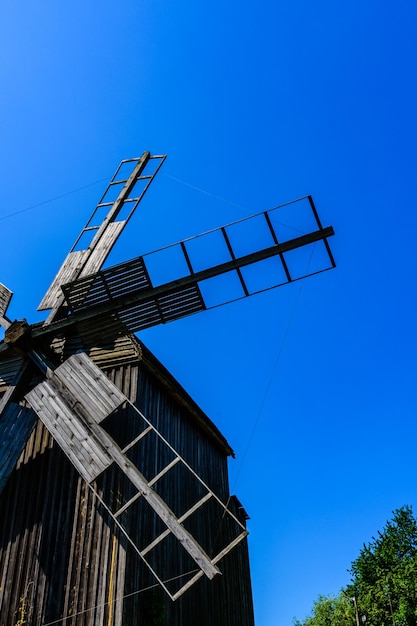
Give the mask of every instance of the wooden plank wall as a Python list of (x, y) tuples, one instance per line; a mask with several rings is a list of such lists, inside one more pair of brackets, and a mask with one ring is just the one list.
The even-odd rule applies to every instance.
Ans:
[[(155, 584), (151, 575), (141, 563), (138, 556), (118, 535), (86, 484), (78, 475), (41, 423), (38, 423), (0, 498), (0, 626), (15, 626), (24, 615), (27, 625), (38, 626), (64, 625), (69, 626), (151, 626), (155, 624), (170, 626), (253, 626), (253, 611), (246, 540), (218, 564), (224, 575), (212, 581), (203, 578), (174, 604)], [(228, 498), (227, 458), (224, 453), (204, 435), (190, 414), (171, 399), (152, 375), (139, 363), (107, 369), (108, 376), (132, 400), (136, 399), (140, 408), (219, 496)], [(117, 493), (117, 475), (107, 471), (101, 488)], [(217, 520), (207, 519), (207, 527), (201, 533), (223, 532)], [(142, 461), (146, 467), (156, 462), (150, 450)], [(137, 531), (141, 533), (141, 520), (135, 520)], [(161, 558), (170, 561), (172, 554), (164, 553)], [(170, 485), (167, 490), (177, 491), (177, 485)], [(120, 429), (127, 428), (121, 416)], [(187, 485), (182, 485), (183, 494), (187, 492)]]

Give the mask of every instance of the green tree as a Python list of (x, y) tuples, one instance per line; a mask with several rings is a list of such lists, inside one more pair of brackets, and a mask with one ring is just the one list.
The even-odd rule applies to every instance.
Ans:
[(339, 596), (320, 596), (314, 604), (312, 615), (304, 621), (293, 620), (294, 626), (355, 626), (354, 608), (351, 601), (341, 593)]
[(347, 593), (356, 593), (360, 610), (367, 618), (367, 626), (380, 626), (384, 624), (388, 626), (417, 626), (417, 523), (409, 505), (394, 511), (393, 519), (387, 523), (382, 532), (361, 550), (359, 557), (352, 564), (351, 571), (354, 586)]
[[(393, 512), (393, 517), (371, 542), (364, 545), (358, 558), (351, 564), (352, 584), (343, 589), (337, 597), (320, 596), (313, 606), (312, 615), (303, 621), (293, 621), (295, 626), (353, 626), (365, 619), (366, 626), (417, 626), (417, 523), (410, 506), (405, 506)], [(353, 597), (359, 610), (356, 617)]]

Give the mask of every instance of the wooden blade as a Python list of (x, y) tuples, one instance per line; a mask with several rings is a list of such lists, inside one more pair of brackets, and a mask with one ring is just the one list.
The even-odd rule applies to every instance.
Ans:
[(37, 421), (37, 416), (33, 410), (9, 402), (7, 406), (0, 418), (0, 494), (4, 487), (10, 474), (13, 470)]
[(5, 315), (11, 299), (14, 293), (11, 291), (0, 282), (0, 325), (6, 329), (10, 326), (10, 321)]
[(160, 496), (151, 487), (146, 479), (100, 424), (122, 402), (128, 402), (127, 398), (112, 384), (95, 364), (83, 353), (71, 357), (55, 370), (45, 382), (41, 383), (25, 396), (28, 401), (83, 478), (90, 483), (112, 464), (117, 465), (167, 527), (209, 579), (219, 573), (218, 569), (193, 537), (182, 525)]
[[(67, 284), (62, 287), (69, 308), (74, 315), (72, 319), (82, 325), (83, 334), (94, 333), (94, 339), (99, 339), (97, 333), (101, 334), (103, 340), (125, 333), (127, 329), (133, 333), (154, 325), (161, 324), (270, 289), (336, 267), (327, 240), (334, 232), (332, 227), (323, 228), (317, 218), (318, 229), (280, 243), (271, 216), (273, 210), (244, 219), (246, 230), (250, 232), (252, 219), (258, 229), (261, 223), (263, 240), (241, 241), (235, 235), (243, 221), (237, 222), (135, 259)], [(303, 248), (310, 253), (317, 244), (321, 246), (319, 264), (306, 263), (301, 272), (292, 271), (292, 255)], [(219, 289), (215, 299), (209, 297), (210, 286), (214, 279), (223, 275), (236, 286), (233, 292)], [(211, 265), (206, 262), (203, 255), (195, 254), (199, 246), (205, 251), (211, 252), (210, 246), (213, 240), (220, 251), (219, 256), (220, 263)], [(164, 260), (175, 259), (176, 263), (169, 264), (169, 271), (174, 271), (174, 280), (158, 284), (159, 275), (154, 276), (156, 267), (159, 273)], [(314, 206), (309, 197), (309, 206)]]
[(0, 393), (3, 393), (0, 400), (0, 417), (4, 413), (7, 408), (9, 401), (13, 398), (26, 370), (27, 362), (22, 357), (12, 352), (8, 357), (0, 361)]
[[(48, 324), (55, 318), (64, 300), (60, 285), (99, 270), (108, 256), (117, 239), (129, 220), (165, 160), (165, 155), (151, 156), (149, 152), (145, 152), (140, 158), (123, 161), (117, 170), (96, 208), (74, 245), (40, 304), (38, 310), (52, 309), (47, 321)], [(151, 160), (156, 160), (157, 168), (151, 173), (146, 175), (146, 168)], [(124, 179), (124, 170), (122, 166), (130, 163), (134, 166), (128, 178)], [(119, 195), (113, 200), (108, 198), (113, 198), (113, 191)], [(143, 187), (136, 191), (140, 183)]]

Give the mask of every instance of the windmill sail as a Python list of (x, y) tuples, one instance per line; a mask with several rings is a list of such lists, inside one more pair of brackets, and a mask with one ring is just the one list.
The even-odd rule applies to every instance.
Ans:
[[(63, 301), (61, 285), (99, 270), (109, 254), (117, 239), (131, 217), (163, 163), (166, 155), (159, 155), (151, 156), (149, 152), (145, 152), (140, 158), (122, 161), (91, 216), (65, 260), (53, 282), (39, 305), (38, 310), (52, 310), (47, 320), (47, 324), (54, 319)], [(151, 162), (156, 166), (153, 170), (149, 167)]]
[[(311, 196), (300, 200), (307, 201), (315, 221), (316, 229), (282, 241), (278, 240), (280, 224), (275, 218), (279, 207), (250, 217), (156, 251), (64, 285), (62, 289), (69, 308), (79, 322), (86, 322), (94, 316), (102, 316), (100, 331), (104, 337), (129, 331), (136, 332), (155, 325), (164, 323), (303, 278), (336, 266), (326, 239), (334, 234), (332, 227), (324, 228), (320, 224)], [(174, 262), (168, 263), (169, 271), (178, 273), (170, 281), (161, 283), (158, 273), (167, 259)], [(293, 264), (294, 254), (301, 249), (308, 250), (308, 258), (302, 267)], [(222, 275), (226, 280), (226, 287), (219, 290), (213, 301), (211, 284)], [(208, 266), (204, 259), (205, 251), (215, 249), (217, 264)], [(320, 246), (318, 262), (312, 264), (311, 259), (316, 245)], [(261, 236), (254, 241), (244, 235), (260, 230)], [(256, 272), (261, 279), (253, 280)]]
[[(118, 389), (85, 354), (81, 353), (71, 357), (25, 396), (28, 401), (83, 478), (90, 484), (112, 466), (116, 466), (130, 486), (130, 497), (120, 506), (115, 508), (112, 498), (100, 497), (105, 509), (129, 541), (171, 598), (175, 600), (204, 574), (211, 579), (220, 572), (215, 564), (247, 535), (246, 529), (185, 462), (144, 416), (136, 408), (137, 435), (121, 448), (107, 431), (105, 423), (114, 411), (129, 400)], [(221, 510), (220, 519), (226, 515), (229, 522), (238, 530), (227, 545), (223, 546), (211, 558), (185, 526), (210, 501)], [(179, 466), (184, 470), (192, 473), (199, 487), (196, 491), (197, 497), (188, 510), (175, 514), (157, 492), (156, 485)], [(184, 550), (194, 562), (194, 568), (187, 572), (176, 572), (174, 578), (181, 581), (181, 586), (174, 591), (166, 585), (155, 569), (152, 559), (152, 553), (158, 550), (162, 542), (174, 539), (178, 542), (176, 550)], [(152, 478), (145, 477), (129, 456), (129, 451), (149, 437), (156, 438), (159, 446), (168, 446), (172, 457), (165, 467), (160, 468)], [(130, 522), (131, 517), (125, 517), (127, 510), (138, 505), (139, 500), (151, 509), (157, 515), (163, 526), (147, 545), (137, 545), (144, 538), (136, 538)]]
[(10, 325), (10, 321), (6, 318), (5, 314), (6, 312), (13, 294), (10, 290), (1, 283), (0, 284), (0, 325), (7, 329)]
[(37, 419), (35, 412), (30, 409), (9, 402), (5, 411), (0, 416), (0, 494), (5, 485), (10, 474), (14, 468), (23, 449), (36, 423)]
[[(11, 585), (0, 585), (1, 612), (8, 624), (16, 617), (17, 598), (26, 603), (27, 588), (40, 591), (36, 608), (38, 621), (51, 623), (89, 613), (88, 623), (121, 623), (146, 619), (146, 605), (135, 593), (152, 588), (152, 575), (171, 600), (177, 600), (201, 578), (210, 580), (224, 573), (213, 587), (202, 579), (192, 595), (176, 605), (166, 602), (175, 624), (196, 623), (204, 613), (207, 622), (253, 625), (244, 511), (229, 494), (227, 456), (234, 453), (217, 429), (132, 333), (258, 293), (336, 267), (327, 241), (334, 229), (322, 227), (310, 195), (102, 271), (105, 260), (166, 158), (145, 152), (141, 157), (122, 162), (39, 306), (40, 310), (52, 309), (45, 323), (32, 325), (5, 317), (13, 293), (0, 283), (0, 323), (6, 330), (0, 346), (0, 490), (14, 512), (28, 493), (27, 512), (15, 524), (7, 514), (3, 521), (2, 577), (16, 572)], [(287, 207), (308, 215), (305, 223), (295, 225), (282, 216)], [(55, 449), (53, 467), (43, 449), (52, 443), (46, 429), (65, 454)], [(82, 352), (85, 348), (118, 387)]]

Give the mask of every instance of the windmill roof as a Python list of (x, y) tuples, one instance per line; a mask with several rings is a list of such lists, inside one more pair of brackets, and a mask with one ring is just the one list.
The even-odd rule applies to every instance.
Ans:
[(144, 344), (140, 342), (142, 350), (142, 361), (145, 366), (158, 380), (161, 384), (165, 386), (171, 396), (191, 414), (199, 426), (221, 449), (225, 454), (234, 457), (234, 452), (223, 435), (211, 419), (210, 419), (176, 379)]
[(119, 337), (110, 344), (104, 345), (94, 344), (87, 348), (83, 345), (79, 336), (68, 338), (62, 337), (56, 340), (54, 349), (58, 352), (63, 350), (65, 358), (78, 350), (85, 349), (89, 356), (100, 368), (104, 370), (131, 363), (140, 362), (166, 391), (169, 396), (185, 409), (198, 426), (225, 455), (235, 457), (234, 452), (224, 436), (214, 423), (199, 406), (177, 380), (150, 350), (134, 334)]
[[(96, 344), (86, 348), (78, 334), (68, 338), (63, 334), (54, 339), (50, 347), (57, 354), (62, 354), (61, 359), (81, 350), (85, 350), (90, 357), (98, 366), (104, 370), (131, 363), (140, 362), (157, 380), (160, 385), (166, 390), (167, 394), (181, 406), (195, 422), (204, 433), (225, 455), (235, 457), (234, 452), (223, 435), (214, 423), (199, 406), (176, 379), (148, 348), (133, 335), (127, 335), (118, 338), (110, 344), (102, 346)], [(0, 364), (0, 393), (8, 387), (21, 363), (21, 359), (17, 354), (15, 359), (7, 359)], [(34, 324), (31, 328), (40, 327), (42, 324)]]

